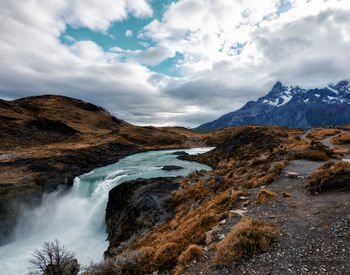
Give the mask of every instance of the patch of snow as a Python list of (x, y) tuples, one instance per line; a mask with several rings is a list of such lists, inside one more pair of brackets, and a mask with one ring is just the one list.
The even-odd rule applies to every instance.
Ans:
[(339, 91), (332, 88), (333, 87), (328, 86), (327, 89), (328, 89), (335, 93), (335, 94), (339, 94)]
[(308, 98), (306, 99), (304, 99), (304, 103), (309, 103), (310, 99)]
[(280, 106), (285, 105), (287, 103), (291, 100), (293, 96), (289, 93), (290, 94), (288, 94), (281, 96), (282, 100), (283, 100), (281, 104), (277, 105)]
[(339, 99), (336, 97), (328, 96), (328, 99), (332, 101)]
[(275, 99), (274, 101), (270, 101), (265, 99), (263, 102), (263, 103), (268, 104), (272, 106), (277, 106), (279, 101), (279, 98)]
[(315, 94), (315, 96), (319, 98), (321, 96), (319, 94)]

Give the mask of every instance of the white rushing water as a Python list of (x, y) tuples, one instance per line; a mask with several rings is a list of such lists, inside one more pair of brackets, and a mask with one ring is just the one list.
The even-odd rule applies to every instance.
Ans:
[[(104, 219), (109, 190), (122, 182), (142, 178), (178, 176), (184, 176), (194, 171), (201, 170), (210, 170), (210, 167), (198, 163), (178, 160), (172, 153), (180, 150), (163, 150), (136, 154), (127, 157), (114, 164), (96, 169), (75, 179), (72, 189), (63, 195), (58, 191), (45, 196), (41, 205), (37, 208), (23, 212), (18, 226), (15, 232), (15, 241), (0, 248), (0, 275), (10, 275), (27, 274), (29, 265), (28, 261), (34, 249), (40, 248), (45, 241), (53, 241), (57, 238), (61, 243), (75, 254), (80, 264), (85, 265), (92, 261), (96, 262), (103, 259), (103, 254), (108, 245)], [(206, 152), (213, 148), (195, 148), (183, 150), (190, 154), (197, 154)], [(164, 171), (160, 168), (165, 165), (176, 165), (184, 167), (185, 169), (174, 171)]]

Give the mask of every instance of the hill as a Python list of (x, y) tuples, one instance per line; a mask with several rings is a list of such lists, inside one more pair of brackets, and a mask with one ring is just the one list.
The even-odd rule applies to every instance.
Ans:
[(215, 120), (201, 125), (197, 128), (198, 130), (205, 129), (221, 129), (230, 126), (238, 126), (247, 124), (260, 125), (277, 125), (298, 128), (309, 128), (314, 127), (345, 124), (350, 122), (350, 85), (348, 81), (341, 81), (335, 85), (328, 85), (327, 87), (319, 89), (303, 89), (299, 87), (285, 86), (279, 80), (267, 95), (260, 98), (256, 101), (250, 101), (239, 110), (226, 114)]

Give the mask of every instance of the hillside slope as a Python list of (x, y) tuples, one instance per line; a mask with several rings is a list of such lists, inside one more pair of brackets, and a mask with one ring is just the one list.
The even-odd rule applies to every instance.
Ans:
[(321, 89), (311, 89), (307, 90), (299, 87), (285, 86), (279, 80), (267, 95), (260, 98), (256, 101), (251, 101), (238, 110), (224, 115), (214, 121), (203, 124), (198, 127), (200, 129), (206, 128), (211, 129), (221, 129), (228, 126), (236, 126), (248, 124), (259, 125), (277, 125), (291, 127), (300, 127), (304, 128), (333, 125), (342, 125), (350, 122), (350, 85), (348, 81), (341, 81), (335, 85), (331, 85)]
[(44, 192), (53, 191), (59, 186), (69, 186), (73, 184), (74, 177), (98, 167), (112, 163), (127, 155), (145, 150), (189, 147), (201, 144), (201, 136), (183, 128), (170, 128), (138, 127), (116, 118), (103, 108), (80, 100), (61, 96), (45, 95), (43, 96), (31, 97), (10, 101), (0, 100), (0, 242), (7, 240), (16, 219), (20, 205), (24, 203), (28, 206), (38, 204)]

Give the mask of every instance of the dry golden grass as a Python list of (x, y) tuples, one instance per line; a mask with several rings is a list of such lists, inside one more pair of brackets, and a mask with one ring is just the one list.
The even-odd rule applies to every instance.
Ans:
[(333, 148), (333, 152), (336, 154), (347, 154), (349, 153), (349, 149), (343, 148)]
[(336, 137), (331, 139), (331, 143), (337, 145), (341, 145), (350, 144), (350, 133), (344, 133), (340, 134), (340, 135)]
[(246, 260), (260, 253), (268, 251), (272, 243), (276, 242), (280, 238), (280, 233), (274, 224), (252, 220), (246, 217), (233, 227), (230, 233), (217, 245), (217, 249), (215, 257), (215, 262), (217, 265), (231, 267), (238, 261)]
[(319, 192), (323, 192), (334, 189), (341, 188), (350, 188), (350, 162), (341, 161), (336, 163), (332, 162), (328, 162), (312, 173), (312, 174), (308, 181), (306, 186), (309, 192), (314, 193)]
[(200, 260), (203, 256), (203, 250), (197, 245), (190, 245), (186, 250), (181, 253), (178, 259), (179, 263), (183, 265), (185, 265), (189, 264), (195, 260), (196, 261), (200, 261)]
[(316, 129), (314, 130), (309, 134), (306, 136), (310, 139), (317, 141), (323, 140), (325, 138), (329, 136), (332, 136), (337, 134), (341, 131), (339, 129), (331, 128), (329, 129)]
[(337, 128), (339, 128), (345, 130), (350, 130), (350, 124), (345, 124), (347, 125), (343, 125)]
[(276, 197), (276, 194), (275, 193), (268, 190), (262, 189), (264, 190), (259, 191), (254, 202), (256, 204), (264, 204), (272, 200), (275, 195)]

